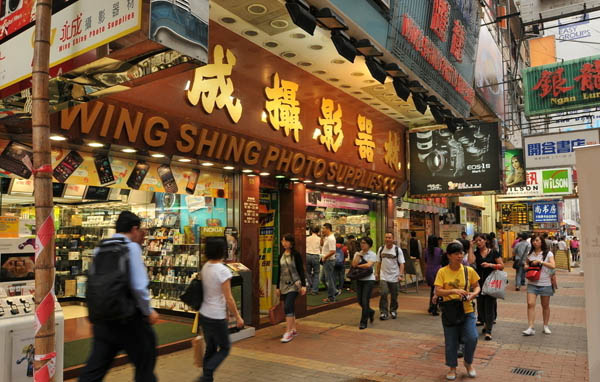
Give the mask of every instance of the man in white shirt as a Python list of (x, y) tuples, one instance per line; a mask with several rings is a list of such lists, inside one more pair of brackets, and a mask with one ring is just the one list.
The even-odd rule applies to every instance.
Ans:
[(322, 301), (327, 302), (334, 302), (335, 298), (338, 294), (336, 287), (335, 274), (334, 270), (335, 266), (336, 239), (332, 232), (332, 225), (329, 223), (325, 223), (322, 228), (323, 236), (323, 245), (321, 249), (321, 259), (323, 263), (328, 291), (328, 297)]
[(314, 295), (318, 294), (319, 288), (320, 261), (321, 245), (321, 238), (319, 235), (320, 228), (316, 226), (311, 227), (311, 235), (306, 240), (306, 245), (307, 277), (309, 284), (310, 293)]
[(376, 273), (377, 277), (380, 281), (380, 320), (388, 320), (388, 294), (391, 294), (391, 300), (389, 306), (389, 310), (392, 320), (397, 318), (399, 283), (404, 277), (405, 261), (402, 250), (394, 244), (394, 234), (388, 231), (385, 235), (385, 245), (379, 248), (377, 255)]

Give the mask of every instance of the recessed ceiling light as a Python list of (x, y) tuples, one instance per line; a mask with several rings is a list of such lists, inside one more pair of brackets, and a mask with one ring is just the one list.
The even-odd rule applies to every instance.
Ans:
[(355, 91), (350, 94), (359, 95), (363, 93), (360, 91)]
[(155, 153), (151, 154), (151, 157), (156, 158), (164, 158), (165, 156), (164, 154), (160, 153)]
[(381, 104), (379, 103), (373, 103), (370, 105), (375, 106), (381, 106)]
[(279, 46), (279, 44), (277, 42), (273, 41), (268, 41), (263, 44), (266, 47), (271, 48), (275, 48)]
[(205, 167), (209, 167), (214, 166), (214, 164), (210, 162), (203, 162), (201, 165)]
[(325, 183), (321, 182), (316, 182), (315, 185), (322, 185)]
[(367, 190), (368, 191), (364, 191), (365, 194), (370, 194), (371, 192)]
[(353, 188), (347, 188), (348, 191), (352, 191), (355, 189)]
[(346, 187), (340, 185), (340, 186), (335, 187), (338, 189), (343, 189)]
[(220, 19), (223, 23), (230, 24), (232, 24), (236, 22), (236, 19), (229, 17), (224, 17)]
[(322, 45), (314, 44), (316, 45), (311, 45), (309, 48), (313, 50), (319, 50), (323, 49), (323, 46)]
[(101, 143), (97, 142), (90, 142), (92, 143), (88, 143), (88, 146), (96, 148), (99, 148), (105, 146)]
[(326, 74), (326, 71), (322, 70), (317, 70), (312, 72), (313, 74), (322, 75)]
[(288, 58), (292, 58), (296, 56), (297, 55), (293, 52), (285, 51), (287, 52), (282, 52), (280, 55), (283, 57)]
[(270, 22), (270, 26), (276, 29), (284, 29), (288, 27), (289, 25), (288, 21), (282, 19), (278, 19)]
[(392, 196), (392, 199), (398, 199), (398, 197), (399, 196), (396, 195)]
[(359, 189), (357, 189), (356, 192), (363, 192), (363, 190)]
[(283, 179), (286, 177), (283, 175), (276, 175), (275, 178), (278, 179)]
[(363, 99), (361, 100), (368, 101), (374, 99), (370, 97), (365, 97), (360, 99)]
[(290, 35), (291, 38), (298, 39), (302, 39), (306, 37), (306, 35), (302, 33), (294, 33)]
[(376, 80), (368, 79), (369, 80), (364, 80), (365, 83), (373, 83), (377, 82)]
[(254, 37), (258, 35), (258, 32), (253, 30), (247, 30), (243, 32), (243, 34), (250, 37)]
[(337, 78), (330, 78), (326, 80), (329, 80), (327, 81), (334, 82), (339, 82), (339, 79)]
[(343, 64), (347, 61), (340, 59), (334, 59), (330, 61), (332, 62), (330, 63), (337, 64)]
[(177, 161), (185, 163), (191, 162), (191, 159), (187, 158), (181, 158)]
[(122, 152), (127, 153), (133, 153), (137, 152), (137, 150), (130, 148), (125, 148), (121, 150)]
[(339, 86), (342, 88), (346, 88), (345, 89), (351, 88), (351, 85), (344, 84)]
[(292, 181), (296, 181), (300, 180), (296, 177), (293, 177), (289, 179)]
[(333, 184), (328, 184), (327, 183), (326, 187), (332, 188), (336, 186)]
[(252, 170), (248, 169), (244, 169), (243, 171), (242, 169), (242, 172), (247, 174), (252, 173)]
[(268, 176), (271, 174), (268, 172), (260, 172), (259, 175), (262, 176)]
[(304, 61), (301, 61), (299, 62), (298, 63), (299, 66), (307, 67), (312, 65), (312, 63)]
[(256, 177), (256, 174), (249, 174), (246, 176), (252, 177)]
[(267, 8), (262, 4), (254, 3), (256, 4), (251, 4), (247, 7), (247, 11), (251, 14), (256, 15), (262, 15), (266, 13), (267, 13)]
[(381, 85), (377, 86), (376, 86), (372, 89), (378, 92), (384, 91), (386, 89), (385, 86)]
[(224, 166), (223, 169), (226, 170), (233, 170), (236, 168), (233, 166)]
[(306, 183), (312, 183), (312, 180), (307, 179), (302, 182)]
[(352, 72), (350, 75), (352, 76), (359, 77), (364, 75), (364, 73), (360, 72)]
[(50, 140), (57, 141), (63, 141), (67, 140), (67, 138), (63, 136), (59, 135), (51, 135), (50, 138)]

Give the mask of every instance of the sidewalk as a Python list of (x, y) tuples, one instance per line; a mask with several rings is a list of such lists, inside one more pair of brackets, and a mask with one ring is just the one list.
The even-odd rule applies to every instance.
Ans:
[[(429, 289), (423, 286), (418, 294), (400, 294), (399, 301), (400, 308), (398, 320), (378, 321), (365, 330), (358, 330), (359, 308), (356, 304), (310, 316), (298, 321), (299, 336), (288, 344), (281, 344), (282, 326), (271, 327), (258, 331), (256, 337), (235, 344), (229, 357), (217, 372), (215, 381), (246, 382), (280, 381), (293, 382), (328, 381), (362, 382), (413, 381), (420, 382), (445, 380), (443, 332), (440, 319), (426, 314)], [(510, 281), (506, 301), (499, 300), (497, 325), (493, 329), (494, 340), (486, 343), (481, 336), (477, 348), (474, 365), (478, 374), (476, 381), (587, 381), (587, 354), (583, 276), (579, 275), (579, 268), (572, 273), (558, 271), (559, 290), (551, 300), (550, 336), (542, 334), (541, 309), (538, 302), (536, 321), (537, 335), (523, 338), (521, 331), (527, 328), (525, 287), (519, 293), (514, 290), (514, 271), (507, 266)], [(179, 382), (194, 381), (201, 372), (192, 366), (191, 349), (159, 357), (156, 372), (161, 382)], [(124, 366), (111, 370), (105, 381), (110, 382), (132, 381), (132, 367)], [(510, 372), (517, 367), (539, 370), (538, 376), (521, 376)], [(459, 369), (459, 381), (470, 381), (462, 365)], [(377, 310), (378, 298), (371, 301), (371, 306)]]

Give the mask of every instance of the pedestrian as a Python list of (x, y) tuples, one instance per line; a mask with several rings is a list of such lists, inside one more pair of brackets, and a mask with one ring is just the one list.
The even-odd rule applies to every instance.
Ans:
[[(160, 315), (151, 307), (147, 271), (143, 261), (140, 243), (143, 243), (145, 232), (141, 227), (141, 221), (138, 216), (128, 211), (124, 211), (119, 214), (116, 224), (116, 232), (111, 239), (102, 240), (100, 247), (94, 251), (94, 267), (107, 266), (107, 261), (114, 258), (107, 248), (120, 251), (119, 256), (126, 255), (129, 273), (127, 282), (129, 293), (125, 292), (115, 296), (110, 295), (114, 285), (93, 285), (95, 277), (91, 274), (88, 279), (88, 305), (93, 332), (92, 352), (79, 378), (79, 382), (93, 382), (102, 381), (116, 355), (123, 349), (135, 367), (135, 382), (157, 382), (154, 372), (156, 357), (156, 337), (152, 326), (158, 322)], [(106, 298), (100, 304), (108, 302), (114, 306), (133, 307), (127, 317), (96, 317), (105, 312), (95, 312), (96, 299)], [(102, 289), (100, 296), (90, 294), (97, 286)], [(118, 270), (118, 263), (113, 266)]]
[(500, 253), (499, 243), (495, 233), (494, 232), (490, 232), (489, 235), (490, 238), (492, 243), (492, 247), (490, 247)]
[(534, 281), (528, 279), (527, 286), (527, 314), (529, 327), (523, 333), (524, 336), (530, 336), (535, 334), (534, 324), (535, 318), (535, 314), (536, 296), (540, 295), (543, 315), (543, 330), (544, 334), (552, 334), (548, 326), (550, 315), (550, 298), (554, 293), (551, 280), (552, 272), (555, 268), (555, 262), (553, 253), (549, 249), (545, 241), (538, 235), (534, 235), (531, 241), (532, 247), (526, 260), (525, 267), (526, 271), (533, 267), (541, 267), (539, 279)]
[(458, 300), (463, 300), (463, 308), (466, 315), (463, 324), (454, 326), (443, 325), (445, 341), (445, 354), (446, 364), (450, 369), (446, 376), (446, 380), (455, 380), (457, 376), (459, 342), (464, 343), (464, 365), (470, 378), (476, 377), (476, 372), (472, 365), (478, 338), (476, 326), (476, 320), (472, 301), (477, 297), (480, 291), (480, 287), (478, 283), (479, 277), (476, 271), (472, 267), (463, 265), (464, 254), (462, 245), (457, 242), (451, 242), (447, 248), (447, 255), (449, 259), (449, 264), (438, 271), (435, 281), (435, 294), (441, 297), (443, 301)]
[(567, 251), (568, 249), (567, 245), (565, 241), (565, 238), (561, 236), (558, 241), (557, 248), (562, 251)]
[(317, 225), (310, 228), (311, 234), (306, 240), (306, 251), (307, 275), (309, 283), (309, 289), (312, 295), (317, 295), (319, 291), (319, 281), (320, 267), (321, 239), (319, 235), (320, 229)]
[[(360, 251), (360, 244), (358, 240), (356, 239), (354, 235), (351, 234), (347, 236), (346, 247), (348, 248), (348, 252), (349, 262), (352, 263), (353, 258), (354, 254)], [(355, 280), (351, 280), (351, 285), (349, 291), (356, 291), (357, 289), (357, 281)]]
[(430, 287), (430, 295), (428, 312), (434, 316), (439, 315), (437, 303), (432, 301), (435, 290), (434, 282), (437, 272), (440, 268), (443, 255), (443, 251), (439, 246), (438, 238), (434, 235), (430, 235), (428, 239), (428, 245), (425, 251), (425, 255), (423, 256), (426, 262), (426, 279), (427, 283)]
[[(480, 278), (479, 283), (482, 288), (488, 276), (495, 270), (504, 270), (502, 258), (497, 250), (493, 249), (493, 243), (490, 236), (486, 234), (475, 234), (474, 237), (477, 247), (475, 251), (477, 270)], [(497, 299), (491, 296), (482, 294), (478, 296), (477, 300), (478, 310), (478, 321), (484, 325), (483, 332), (486, 341), (492, 340), (492, 330), (495, 319), (496, 321), (497, 307)]]
[(426, 271), (425, 262), (423, 254), (421, 242), (416, 237), (416, 232), (411, 230), (410, 236), (411, 234), (410, 242), (409, 240), (410, 256), (419, 260), (419, 265), (421, 272), (422, 276), (424, 279)]
[(335, 302), (335, 298), (337, 295), (335, 276), (335, 263), (336, 243), (336, 239), (332, 231), (332, 225), (329, 223), (325, 223), (322, 228), (323, 236), (323, 243), (321, 251), (321, 259), (323, 263), (323, 268), (327, 285), (328, 297), (323, 300), (323, 302)]
[(466, 232), (464, 231), (462, 231), (461, 234), (461, 239), (466, 240), (468, 239), (468, 236)]
[[(360, 330), (367, 328), (367, 321), (370, 320), (373, 324), (375, 311), (370, 308), (370, 301), (372, 289), (375, 282), (375, 276), (373, 272), (371, 274), (358, 280), (357, 287), (357, 296), (358, 302), (362, 309), (359, 327)], [(377, 256), (371, 249), (374, 241), (369, 237), (363, 237), (360, 241), (361, 251), (355, 254), (352, 264), (353, 267), (358, 268), (370, 268), (372, 269), (377, 260)]]
[(574, 262), (578, 262), (579, 260), (579, 242), (577, 238), (578, 237), (573, 237), (571, 241), (570, 242), (570, 248), (572, 256), (572, 261)]
[(215, 238), (208, 238), (205, 247), (207, 261), (202, 267), (201, 274), (203, 289), (203, 302), (199, 311), (199, 321), (203, 331), (205, 343), (205, 352), (203, 360), (203, 376), (197, 380), (201, 382), (213, 382), (214, 372), (229, 354), (231, 345), (228, 326), (227, 311), (236, 318), (236, 325), (239, 329), (244, 327), (244, 321), (239, 312), (231, 291), (232, 272), (222, 263), (227, 254), (227, 244), (225, 239)]
[(299, 252), (295, 249), (295, 237), (291, 234), (285, 234), (282, 239), (281, 243), (282, 247), (282, 252), (279, 258), (279, 266), (277, 278), (278, 282), (275, 293), (284, 303), (284, 310), (286, 318), (286, 330), (281, 339), (281, 342), (286, 343), (291, 341), (297, 334), (295, 314), (295, 302), (298, 295), (306, 295), (306, 281), (302, 257)]
[(344, 246), (344, 238), (340, 236), (336, 238), (336, 246), (335, 263), (334, 270), (337, 290), (336, 297), (342, 294), (345, 278), (345, 260), (348, 254), (348, 250), (346, 246)]
[(526, 240), (528, 236), (525, 232), (521, 232), (519, 236), (521, 240), (519, 242), (513, 249), (514, 260), (513, 267), (516, 271), (515, 278), (515, 290), (520, 292), (520, 287), (525, 285), (525, 275), (524, 264), (527, 257), (530, 251), (531, 247), (530, 242)]
[[(379, 281), (380, 293), (380, 320), (388, 320), (388, 312), (392, 319), (397, 319), (398, 300), (399, 282), (404, 279), (405, 258), (402, 251), (398, 246), (394, 244), (394, 234), (388, 231), (385, 235), (385, 245), (379, 248), (377, 254), (376, 277)], [(388, 304), (388, 295), (391, 295), (389, 305)]]

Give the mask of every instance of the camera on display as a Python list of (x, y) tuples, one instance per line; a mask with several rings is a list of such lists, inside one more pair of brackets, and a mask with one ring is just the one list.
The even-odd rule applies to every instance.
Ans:
[(416, 143), (419, 161), (426, 164), (432, 176), (449, 177), (456, 177), (464, 175), (467, 164), (481, 163), (485, 154), (489, 151), (490, 136), (482, 133), (479, 128), (476, 130), (471, 127), (466, 127), (460, 126), (454, 134), (445, 129), (441, 130), (420, 132), (416, 133)]

